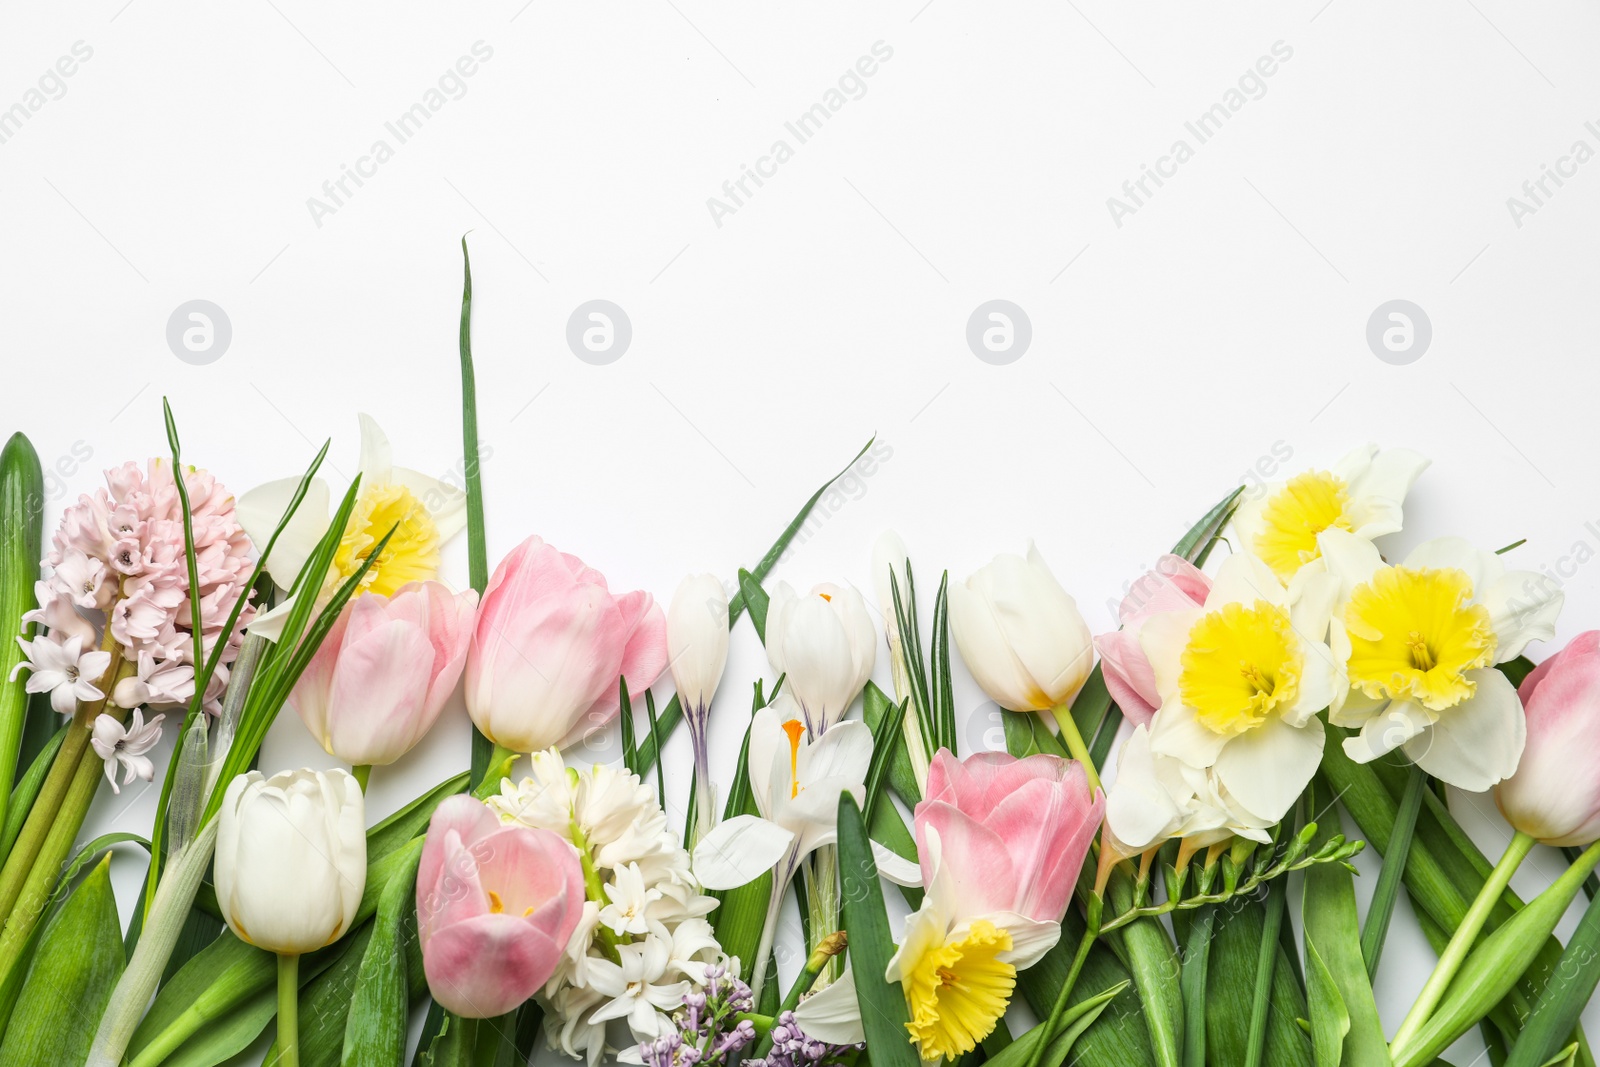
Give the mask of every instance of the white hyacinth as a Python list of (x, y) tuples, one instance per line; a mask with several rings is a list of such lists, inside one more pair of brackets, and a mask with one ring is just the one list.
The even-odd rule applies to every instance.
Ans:
[(703, 894), (691, 871), (690, 858), (657, 801), (657, 792), (627, 770), (605, 765), (568, 769), (556, 749), (532, 754), (531, 774), (516, 785), (507, 780), (488, 804), (504, 823), (549, 830), (571, 841), (584, 862), (588, 900), (564, 958), (542, 992), (554, 1010), (545, 1016), (546, 1039), (552, 1047), (596, 1065), (602, 1056), (671, 1031), (670, 1013), (681, 1005), (683, 995), (704, 986), (706, 966), (721, 960), (721, 951), (706, 917), (716, 900)]

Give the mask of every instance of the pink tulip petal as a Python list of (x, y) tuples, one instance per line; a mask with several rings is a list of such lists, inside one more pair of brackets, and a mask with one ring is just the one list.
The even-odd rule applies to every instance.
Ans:
[(1139, 642), (1137, 630), (1126, 629), (1094, 637), (1094, 644), (1101, 657), (1103, 679), (1112, 698), (1124, 715), (1136, 725), (1150, 725), (1160, 701), (1154, 672)]
[[(969, 915), (1008, 910), (1018, 890), (1011, 854), (1002, 837), (951, 804), (924, 802), (918, 805), (916, 819), (919, 854), (928, 855), (927, 830), (933, 829), (941, 841), (944, 875), (954, 886), (960, 914)], [(922, 864), (925, 881), (931, 884), (934, 875), (930, 861)]]
[(432, 996), (445, 1008), (467, 1018), (490, 1018), (506, 1013), (533, 996), (555, 972), (566, 944), (524, 919), (507, 915), (485, 915), (439, 930), (430, 941), (424, 956), (424, 969)]

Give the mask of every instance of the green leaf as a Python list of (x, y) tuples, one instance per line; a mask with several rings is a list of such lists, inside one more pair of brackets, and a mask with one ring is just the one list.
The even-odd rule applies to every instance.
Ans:
[[(1179, 980), (1182, 971), (1176, 947), (1158, 918), (1139, 918), (1112, 932), (1102, 932), (1101, 940), (1125, 961), (1143, 1007), (1142, 1017), (1149, 1034), (1149, 1045), (1158, 1067), (1176, 1067), (1181, 1061), (1185, 1028), (1185, 1003)], [(1114, 870), (1107, 884), (1106, 911), (1121, 913), (1132, 906), (1134, 886), (1120, 870)]]
[(1002, 722), (1006, 738), (1007, 750), (1011, 755), (1019, 758), (1041, 753), (1069, 758), (1066, 750), (1038, 715), (1032, 713), (1001, 711)]
[(108, 853), (45, 926), (0, 1047), (0, 1066), (30, 1067), (48, 1063), (78, 1064), (86, 1061), (98, 1020), (125, 965), (121, 929), (110, 880)]
[(757, 579), (747, 570), (740, 568), (737, 575), (740, 592), (758, 636), (764, 647), (766, 622), (770, 599)]
[[(1157, 1063), (1137, 992), (1132, 986), (1129, 973), (1105, 939), (1094, 944), (1068, 1000), (1072, 1007), (1091, 997), (1090, 989), (1122, 988), (1096, 1024), (1089, 1028), (1073, 1046), (1072, 1067), (1153, 1067)], [(1047, 1018), (1071, 967), (1076, 948), (1084, 933), (1084, 919), (1075, 908), (1069, 908), (1063, 919), (1061, 940), (1037, 963), (1017, 976), (1018, 988), (1037, 1017)]]
[[(860, 809), (848, 791), (840, 796), (838, 815), (838, 843), (842, 893), (842, 920), (849, 942), (848, 952), (854, 972), (863, 976), (882, 976), (895, 951), (878, 874)], [(874, 1067), (920, 1067), (920, 1061), (907, 1036), (908, 1010), (905, 996), (898, 983), (872, 980), (857, 982), (857, 995), (865, 1034)]]
[(1369, 979), (1375, 977), (1401, 882), (1426, 787), (1426, 775), (1420, 768), (1412, 765), (1393, 826), (1388, 849), (1384, 850), (1383, 863), (1368, 913), (1366, 926), (1361, 932), (1360, 947)]
[(400, 1062), (404, 1056), (409, 1018), (408, 968), (403, 943), (406, 925), (415, 926), (415, 868), (391, 880), (381, 896), (372, 934), (360, 963), (345, 1030), (341, 1064), (345, 1067), (389, 1067)]
[[(619, 721), (623, 746), (623, 760), (625, 768), (635, 775), (639, 774), (637, 745), (635, 735), (635, 726), (631, 700), (625, 678), (619, 678)], [(686, 833), (685, 840), (689, 840)]]
[(1600, 905), (1591, 900), (1561, 959), (1510, 1054), (1506, 1067), (1544, 1067), (1543, 1057), (1555, 1056), (1551, 1063), (1560, 1062), (1574, 1049), (1562, 1049), (1600, 980)]
[[(5, 647), (0, 647), (0, 768), (1, 782), (11, 781), (19, 761), (29, 702), (24, 675), (15, 672), (25, 657), (13, 635), (29, 636), (36, 627), (18, 622), (23, 614), (36, 607), (34, 585), (41, 572), (43, 507), (46, 499), (41, 465), (34, 447), (23, 433), (14, 433), (0, 453), (0, 617), (6, 628)], [(4, 791), (0, 789), (0, 823), (8, 827), (13, 816)], [(4, 850), (0, 850), (0, 863), (16, 835), (8, 833)]]
[[(1208, 1060), (1215, 1067), (1232, 1067), (1245, 1062), (1258, 959), (1266, 928), (1265, 906), (1261, 901), (1236, 898), (1215, 908), (1216, 917), (1209, 957), (1206, 1017)], [(1263, 1063), (1272, 1067), (1312, 1067), (1310, 1040), (1293, 1020), (1307, 1016), (1306, 1000), (1295, 976), (1295, 965), (1281, 949), (1274, 970)]]
[[(470, 261), (466, 239), (465, 234), (461, 239), (464, 275), (459, 327), (459, 364), (460, 368), (463, 448), (463, 468), (466, 502), (469, 583), (481, 596), (486, 589), (489, 576), (477, 421), (475, 375), (471, 346), (472, 288)], [(473, 726), (471, 753), (471, 785), (475, 788), (487, 772), (494, 744)]]
[[(1112, 1001), (1131, 986), (1131, 982), (1123, 981), (1097, 994), (1077, 1002), (1063, 1014), (1057, 1034), (1051, 1039), (1040, 1062), (1044, 1064), (1065, 1064), (1074, 1044), (1100, 1017)], [(987, 1067), (1023, 1067), (1032, 1062), (1032, 1053), (1035, 1045), (1044, 1038), (1043, 1029), (1046, 1023), (1040, 1023), (996, 1053), (987, 1058)]]
[(902, 728), (910, 698), (898, 704), (890, 707), (871, 728), (873, 746), (867, 775), (864, 782), (864, 817), (870, 826), (874, 812), (882, 799), (881, 794), (893, 757), (901, 750)]
[[(909, 807), (914, 807), (921, 799), (921, 792), (902, 738), (894, 747), (888, 767), (888, 781), (890, 789)], [(863, 690), (863, 719), (875, 734), (881, 721), (897, 705), (870, 679)]]
[(1213, 906), (1200, 909), (1193, 918), (1182, 959), (1179, 983), (1183, 1003), (1184, 1033), (1182, 1052), (1182, 1067), (1206, 1067), (1207, 1057), (1206, 1009), (1209, 961), (1216, 911)]
[[(1336, 980), (1323, 961), (1314, 941), (1308, 936), (1306, 944), (1308, 997), (1314, 1064), (1318, 1067), (1340, 1067), (1343, 1058), (1345, 1038), (1350, 1029), (1351, 1023)], [(1364, 1064), (1366, 1061), (1354, 1060), (1352, 1064)]]
[[(884, 802), (874, 810), (869, 827), (871, 839), (913, 863), (918, 863), (918, 851), (911, 832), (893, 804)], [(924, 894), (923, 888), (912, 886), (903, 886), (898, 888), (913, 910), (921, 906)]]
[(70, 726), (70, 722), (58, 728), (30, 764), (16, 784), (10, 795), (10, 802), (6, 810), (3, 835), (0, 839), (0, 864), (9, 852), (21, 831)]
[(949, 750), (953, 756), (958, 754), (950, 645), (950, 628), (948, 604), (948, 589), (949, 575), (947, 570), (942, 576), (940, 586), (936, 596), (933, 623), (930, 688), (932, 699), (933, 720), (938, 724), (942, 740), (940, 746)]
[(1260, 1067), (1264, 1050), (1281, 935), (1287, 899), (1287, 888), (1284, 882), (1278, 881), (1268, 885), (1266, 901), (1266, 923), (1263, 937), (1258, 947), (1247, 1042), (1245, 1067)]
[(1232, 491), (1207, 512), (1174, 546), (1173, 553), (1199, 565), (1202, 563), (1232, 515), (1245, 488), (1241, 486)]

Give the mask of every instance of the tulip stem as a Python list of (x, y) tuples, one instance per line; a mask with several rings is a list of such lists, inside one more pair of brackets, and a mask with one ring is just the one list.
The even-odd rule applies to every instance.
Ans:
[(1436, 1008), (1450, 983), (1476, 941), (1492, 910), (1500, 900), (1511, 878), (1536, 842), (1529, 834), (1518, 831), (1508, 845), (1440, 957), (1437, 965), (1391, 1042), (1391, 1048), (1397, 1059), (1407, 1044), (1413, 1040)]
[(1102, 897), (1097, 894), (1089, 898), (1087, 910), (1087, 924), (1067, 976), (1059, 992), (1046, 1023), (1036, 1030), (1039, 1036), (1027, 1061), (1027, 1067), (1039, 1067), (1045, 1052), (1054, 1038), (1067, 1008), (1070, 996), (1091, 948), (1099, 934), (1104, 901)]
[(369, 779), (371, 772), (371, 764), (366, 765), (353, 765), (351, 771), (352, 775), (356, 780), (360, 787), (363, 794), (367, 792)]
[(1095, 764), (1082, 737), (1068, 703), (1054, 706), (1052, 712), (1060, 728), (1062, 740), (1069, 752), (1084, 768), (1092, 797), (1094, 792), (1102, 789)]
[(278, 1045), (279, 1053), (275, 1067), (298, 1067), (299, 1059), (297, 1014), (298, 1010), (298, 955), (281, 953), (278, 957)]

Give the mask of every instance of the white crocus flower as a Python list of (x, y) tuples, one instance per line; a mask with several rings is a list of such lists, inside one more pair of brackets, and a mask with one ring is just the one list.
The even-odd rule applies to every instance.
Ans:
[[(758, 961), (768, 957), (783, 896), (802, 859), (818, 848), (836, 842), (839, 796), (848, 791), (860, 804), (872, 751), (872, 735), (863, 722), (840, 722), (815, 740), (809, 739), (797, 702), (783, 694), (755, 714), (750, 730), (748, 763), (751, 791), (761, 815), (739, 815), (718, 825), (694, 850), (694, 872), (701, 885), (710, 889), (731, 889), (773, 872), (772, 891)], [(765, 968), (752, 970), (757, 992)]]
[(709, 710), (726, 665), (729, 643), (729, 606), (722, 584), (715, 576), (704, 574), (684, 578), (675, 593), (666, 617), (666, 637), (669, 666), (690, 735), (693, 756), (696, 822), (691, 847), (711, 831), (717, 821), (717, 790), (709, 768)]
[(1318, 545), (1328, 573), (1339, 582), (1330, 636), (1332, 648), (1348, 678), (1348, 693), (1341, 693), (1330, 708), (1329, 722), (1361, 730), (1343, 745), (1356, 762), (1366, 763), (1398, 748), (1430, 775), (1468, 791), (1484, 791), (1516, 770), (1526, 739), (1524, 711), (1515, 688), (1495, 666), (1520, 656), (1531, 641), (1551, 639), (1565, 597), (1552, 579), (1530, 571), (1507, 571), (1499, 557), (1458, 538), (1440, 538), (1420, 545), (1397, 567), (1384, 562), (1372, 544), (1341, 529), (1321, 533)]
[(30, 640), (20, 637), (16, 638), (27, 659), (12, 670), (11, 681), (26, 667), (31, 673), (25, 684), (25, 691), (29, 693), (49, 692), (52, 709), (63, 715), (74, 715), (79, 703), (102, 699), (104, 694), (94, 685), (110, 664), (111, 652), (98, 650), (83, 652), (83, 637), (75, 634), (62, 641), (46, 634)]
[(1316, 539), (1323, 530), (1345, 530), (1366, 541), (1403, 529), (1403, 501), (1430, 460), (1409, 449), (1380, 450), (1376, 444), (1368, 444), (1351, 451), (1329, 470), (1312, 470), (1246, 495), (1231, 520), (1245, 550), (1260, 557), (1296, 595), (1299, 591), (1298, 576), (1321, 568), (1305, 566), (1322, 556)]
[(821, 583), (802, 598), (787, 583), (779, 582), (771, 598), (765, 632), (765, 645), (772, 667), (785, 677), (785, 688), (799, 703), (808, 732), (814, 739), (842, 719), (870, 676), (876, 659), (877, 627), (857, 591)]
[(1266, 563), (1241, 552), (1224, 561), (1203, 606), (1160, 613), (1143, 623), (1139, 641), (1152, 668), (1162, 703), (1151, 724), (1151, 751), (1176, 759), (1196, 770), (1214, 770), (1217, 786), (1248, 816), (1269, 825), (1283, 817), (1320, 765), (1325, 733), (1318, 714), (1336, 698), (1335, 658), (1325, 642), (1334, 582), (1320, 575), (1291, 606), (1289, 592)]
[[(360, 490), (328, 574), (318, 593), (323, 598), (357, 571), (378, 542), (394, 527), (394, 531), (379, 561), (367, 572), (358, 591), (391, 595), (407, 583), (436, 578), (441, 546), (466, 525), (465, 494), (459, 489), (417, 471), (393, 465), (389, 440), (371, 417), (361, 413)], [(279, 587), (289, 588), (331, 525), (330, 491), (326, 482), (314, 477), (298, 508), (277, 539), (265, 567)], [(286, 478), (261, 485), (239, 497), (236, 507), (237, 519), (257, 546), (265, 547), (299, 485), (300, 478)], [(249, 631), (275, 639), (291, 602), (286, 600), (271, 612), (257, 615)]]
[(146, 754), (160, 741), (164, 714), (158, 714), (147, 723), (143, 719), (141, 709), (133, 710), (131, 725), (126, 727), (113, 716), (105, 714), (98, 716), (92, 728), (91, 746), (104, 762), (106, 776), (116, 794), (121, 792), (116, 777), (119, 763), (126, 771), (122, 784), (130, 784), (136, 777), (148, 781), (153, 780), (154, 766)]

